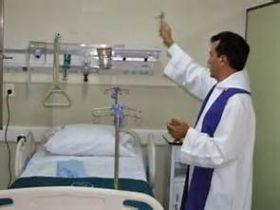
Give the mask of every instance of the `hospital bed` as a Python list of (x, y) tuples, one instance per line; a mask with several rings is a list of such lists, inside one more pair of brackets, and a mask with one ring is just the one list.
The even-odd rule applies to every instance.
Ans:
[[(151, 167), (149, 167), (149, 177), (146, 176), (146, 168), (143, 157), (143, 154), (136, 142), (140, 140), (136, 133), (129, 131), (125, 131), (125, 135), (130, 135), (133, 140), (133, 154), (120, 155), (119, 176), (119, 189), (113, 189), (113, 183), (114, 157), (109, 154), (103, 156), (93, 155), (54, 154), (41, 145), (36, 146), (32, 133), (25, 137), (19, 139), (16, 150), (15, 165), (15, 173), (16, 179), (10, 187), (10, 189), (0, 191), (0, 209), (15, 209), (32, 210), (38, 209), (42, 210), (47, 209), (111, 209), (163, 209), (161, 205), (152, 195), (152, 188), (154, 180), (155, 153), (155, 149), (152, 140), (148, 141), (148, 159)], [(68, 169), (66, 165), (75, 168), (74, 172)], [(75, 144), (75, 150), (80, 150)], [(59, 144), (65, 140), (61, 139)], [(70, 132), (71, 136), (76, 135)], [(55, 133), (53, 136), (60, 136)], [(84, 136), (88, 134), (85, 131)], [(108, 147), (106, 151), (108, 153)]]

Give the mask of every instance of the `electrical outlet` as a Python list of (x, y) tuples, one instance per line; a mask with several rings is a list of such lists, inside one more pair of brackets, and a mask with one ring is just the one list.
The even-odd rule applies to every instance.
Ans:
[(15, 88), (14, 84), (8, 83), (10, 84), (5, 84), (4, 87), (4, 94), (3, 95), (4, 97), (7, 96), (8, 92), (10, 92), (9, 96), (15, 96)]

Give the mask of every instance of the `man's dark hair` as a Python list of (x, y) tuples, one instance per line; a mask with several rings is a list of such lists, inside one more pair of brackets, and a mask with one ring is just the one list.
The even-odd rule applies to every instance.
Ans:
[(244, 68), (250, 49), (250, 48), (246, 41), (239, 35), (235, 33), (229, 31), (225, 31), (217, 34), (211, 37), (211, 42), (219, 41), (219, 43), (216, 49), (218, 56), (225, 55), (226, 55), (229, 61), (230, 66), (238, 71), (240, 71)]

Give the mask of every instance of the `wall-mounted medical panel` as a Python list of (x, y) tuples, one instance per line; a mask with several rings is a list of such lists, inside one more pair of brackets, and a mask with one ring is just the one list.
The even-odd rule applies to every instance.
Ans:
[[(66, 72), (80, 72), (84, 73), (85, 71), (103, 74), (116, 74), (120, 73), (125, 74), (152, 74), (155, 62), (158, 62), (160, 51), (157, 49), (149, 47), (134, 47), (122, 45), (115, 45), (111, 46), (100, 44), (87, 44), (65, 43), (61, 43), (59, 47), (59, 61), (60, 71), (64, 72), (66, 77)], [(53, 58), (54, 48), (52, 43), (30, 41), (26, 49), (6, 49), (4, 53), (13, 58), (5, 61), (5, 66), (7, 70), (24, 71), (32, 70), (48, 72), (53, 66)], [(103, 63), (105, 58), (110, 65), (108, 67), (107, 63)], [(110, 50), (110, 55), (106, 55), (107, 51), (104, 50)]]

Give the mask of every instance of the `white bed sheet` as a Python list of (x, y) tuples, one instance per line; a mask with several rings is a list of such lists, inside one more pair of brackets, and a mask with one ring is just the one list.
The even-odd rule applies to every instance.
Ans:
[[(27, 166), (23, 172), (21, 176), (22, 177), (41, 176), (56, 177), (57, 161), (78, 160), (82, 162), (84, 166), (86, 174), (86, 177), (114, 178), (114, 157), (104, 156), (85, 156), (87, 157), (79, 156), (65, 156), (55, 155), (48, 153), (43, 147), (38, 149), (29, 162)], [(141, 151), (140, 152), (139, 148), (133, 157), (119, 157), (119, 178), (125, 178), (141, 180), (147, 181), (146, 176), (145, 168)]]

